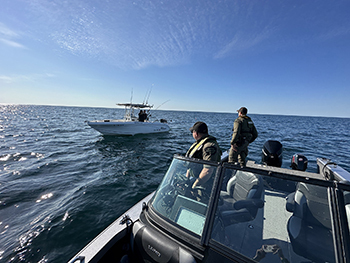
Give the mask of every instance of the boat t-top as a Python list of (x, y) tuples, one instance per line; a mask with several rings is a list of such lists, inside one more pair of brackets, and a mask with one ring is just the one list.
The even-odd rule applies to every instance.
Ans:
[[(145, 134), (167, 132), (171, 129), (164, 118), (156, 121), (149, 121), (150, 114), (150, 110), (153, 106), (146, 103), (139, 104), (129, 103), (119, 103), (116, 105), (125, 107), (125, 113), (123, 119), (109, 119), (88, 121), (87, 124), (91, 127), (104, 135), (128, 135)], [(135, 115), (135, 110), (139, 110), (138, 116)]]

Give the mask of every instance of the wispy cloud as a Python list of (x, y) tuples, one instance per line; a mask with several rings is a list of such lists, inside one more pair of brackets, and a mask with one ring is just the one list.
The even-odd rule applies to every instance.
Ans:
[(0, 35), (9, 37), (11, 38), (18, 37), (18, 34), (12, 30), (10, 29), (4, 24), (0, 22)]
[(0, 75), (0, 82), (7, 83), (8, 84), (13, 82), (13, 77), (2, 75)]
[(347, 26), (343, 26), (341, 27), (333, 28), (326, 32), (319, 35), (318, 38), (319, 40), (323, 41), (332, 40), (332, 39), (344, 36), (350, 36), (350, 28)]
[(10, 40), (2, 38), (0, 38), (0, 42), (4, 43), (6, 45), (16, 48), (22, 48), (24, 49), (27, 48), (23, 45), (17, 42)]
[(56, 77), (56, 75), (51, 73), (39, 73), (37, 74), (19, 75), (0, 75), (0, 82), (7, 84), (9, 84), (19, 82), (36, 82), (43, 79), (52, 78)]
[[(184, 16), (178, 11), (170, 10), (162, 4), (155, 5), (151, 2), (147, 3), (135, 1), (121, 1), (105, 3), (78, 1), (68, 4), (61, 1), (34, 1), (31, 5), (32, 11), (38, 13), (34, 16), (42, 19), (40, 32), (50, 30), (49, 37), (62, 49), (79, 56), (90, 57), (106, 61), (122, 68), (142, 68), (152, 65), (165, 66), (186, 62), (191, 54), (193, 45), (189, 37), (190, 32), (185, 32), (191, 30), (187, 21), (178, 21), (179, 17)], [(166, 16), (164, 12), (174, 13)]]
[(16, 32), (7, 27), (5, 24), (1, 23), (0, 24), (0, 42), (8, 46), (16, 48), (26, 48), (25, 46), (13, 40), (14, 39), (19, 38), (19, 34)]
[(242, 32), (238, 32), (229, 43), (228, 43), (220, 50), (214, 55), (214, 58), (218, 59), (223, 58), (229, 56), (234, 52), (239, 52), (251, 49), (251, 48), (260, 44), (265, 40), (269, 38), (272, 34), (272, 30), (268, 29), (252, 34), (243, 34)]
[[(259, 44), (269, 37), (269, 31), (267, 15), (257, 18), (256, 14), (262, 4), (242, 4), (238, 1), (226, 0), (214, 3), (210, 0), (195, 2), (184, 0), (161, 2), (163, 1), (131, 1), (127, 0), (109, 1), (89, 1), (77, 0), (73, 2), (67, 2), (56, 0), (32, 0), (28, 7), (32, 33), (38, 40), (54, 42), (60, 49), (78, 56), (97, 59), (107, 62), (121, 68), (140, 69), (155, 65), (161, 67), (188, 63), (195, 57), (218, 59), (230, 56), (238, 51), (246, 50)], [(17, 44), (13, 39), (7, 39), (7, 44)], [(36, 20), (32, 21), (34, 16)]]
[[(34, 0), (28, 2), (29, 26), (36, 38), (40, 41), (54, 43), (63, 51), (82, 57), (98, 59), (121, 68), (139, 69), (155, 65), (161, 67), (188, 63), (195, 57), (214, 59), (220, 59), (234, 55), (238, 52), (247, 51), (260, 47), (278, 48), (282, 45), (288, 46), (294, 43), (301, 43), (310, 36), (310, 32), (314, 32), (314, 27), (320, 28), (319, 23), (325, 19), (314, 10), (315, 0), (308, 4), (297, 5), (283, 1), (264, 2), (260, 1), (240, 1), (230, 0), (214, 1), (210, 0), (194, 1), (183, 0), (167, 1), (117, 0), (113, 1), (93, 0), (89, 1), (77, 0), (68, 2), (59, 0)], [(24, 47), (15, 40), (19, 35), (0, 24), (0, 38), (3, 43), (17, 47)], [(347, 33), (345, 29), (337, 31), (331, 30), (321, 37), (325, 38)], [(296, 35), (292, 32), (301, 32), (303, 39)], [(311, 15), (316, 18), (310, 20)]]

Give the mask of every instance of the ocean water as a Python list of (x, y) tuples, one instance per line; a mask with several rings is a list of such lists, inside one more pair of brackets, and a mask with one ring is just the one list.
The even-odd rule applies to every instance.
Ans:
[[(152, 119), (167, 119), (171, 128), (171, 132), (162, 134), (110, 137), (104, 137), (87, 125), (86, 120), (116, 118), (122, 117), (124, 110), (118, 109), (45, 106), (0, 105), (0, 262), (66, 262), (71, 258), (100, 232), (135, 203), (154, 190), (160, 182), (174, 154), (184, 154), (193, 142), (189, 129), (195, 121), (205, 121), (208, 125), (210, 134), (217, 138), (220, 146), (223, 150), (229, 149), (233, 121), (237, 117), (237, 113), (219, 113), (164, 111), (153, 111)], [(350, 118), (337, 118), (261, 115), (251, 115), (260, 135), (255, 142), (250, 145), (248, 158), (261, 164), (261, 149), (266, 140), (279, 140), (284, 146), (282, 167), (289, 168), (292, 155), (296, 153), (304, 154), (309, 160), (308, 171), (316, 172), (316, 157), (327, 157), (350, 172), (350, 135)]]

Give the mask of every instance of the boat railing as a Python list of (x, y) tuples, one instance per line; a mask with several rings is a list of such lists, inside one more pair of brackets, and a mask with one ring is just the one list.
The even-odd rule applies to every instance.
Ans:
[(337, 180), (337, 181), (345, 183), (350, 184), (350, 173), (339, 166), (335, 163), (328, 159), (324, 158), (317, 158), (318, 172), (319, 173), (326, 179), (331, 180)]

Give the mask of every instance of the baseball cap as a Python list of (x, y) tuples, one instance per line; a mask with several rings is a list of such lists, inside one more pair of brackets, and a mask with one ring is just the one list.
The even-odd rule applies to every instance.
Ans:
[(243, 107), (242, 107), (238, 110), (236, 111), (239, 112), (240, 112), (244, 115), (246, 115), (248, 111), (247, 108)]
[(208, 133), (208, 129), (207, 125), (203, 122), (196, 122), (190, 129), (191, 132), (196, 131), (198, 133)]

